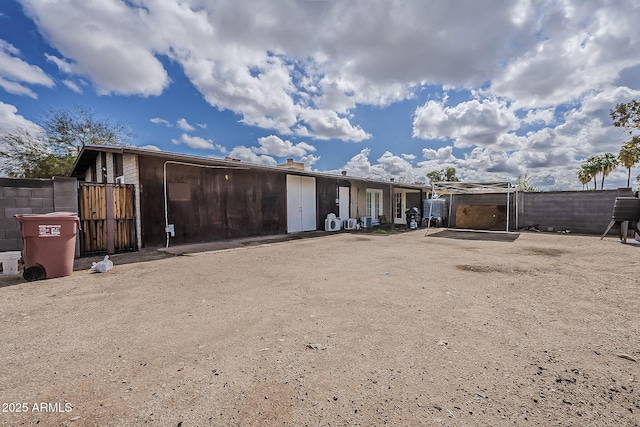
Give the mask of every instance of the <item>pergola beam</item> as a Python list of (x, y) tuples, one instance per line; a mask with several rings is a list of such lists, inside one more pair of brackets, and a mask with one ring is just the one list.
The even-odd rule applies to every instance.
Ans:
[(453, 195), (468, 194), (506, 194), (507, 201), (506, 206), (506, 232), (509, 232), (510, 200), (510, 194), (515, 192), (516, 226), (516, 230), (518, 226), (517, 220), (518, 216), (518, 206), (517, 187), (508, 182), (488, 182), (484, 183), (466, 182), (436, 182), (432, 183), (432, 188), (431, 195), (433, 199), (435, 195), (446, 194), (450, 195), (449, 211), (449, 217), (451, 217), (451, 212), (453, 199)]

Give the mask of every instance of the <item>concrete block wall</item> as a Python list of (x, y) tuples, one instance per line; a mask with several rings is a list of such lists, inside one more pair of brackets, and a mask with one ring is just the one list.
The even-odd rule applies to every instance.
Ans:
[(567, 191), (532, 193), (522, 193), (519, 200), (520, 226), (537, 225), (543, 231), (547, 231), (550, 227), (553, 231), (564, 230), (569, 230), (576, 233), (597, 234), (602, 234), (611, 220), (613, 211), (613, 205), (618, 194), (618, 190), (598, 190), (594, 191)]
[[(631, 196), (630, 192), (620, 192), (620, 190), (598, 190), (596, 191), (567, 191), (545, 192), (519, 192), (517, 196), (517, 218), (518, 228), (530, 226), (536, 226), (543, 231), (569, 230), (574, 233), (593, 234), (602, 234), (611, 220), (615, 199), (619, 196)], [(455, 210), (458, 205), (497, 205), (506, 206), (506, 194), (474, 194), (472, 195), (453, 195), (451, 226), (455, 226)], [(515, 230), (516, 218), (516, 211), (515, 194), (511, 194), (510, 199), (510, 230)], [(449, 200), (448, 194), (441, 196)]]
[(0, 178), (0, 252), (22, 250), (22, 236), (17, 222), (14, 217), (15, 214), (44, 214), (54, 212), (78, 212), (77, 182), (75, 178), (55, 177), (51, 179), (20, 179)]

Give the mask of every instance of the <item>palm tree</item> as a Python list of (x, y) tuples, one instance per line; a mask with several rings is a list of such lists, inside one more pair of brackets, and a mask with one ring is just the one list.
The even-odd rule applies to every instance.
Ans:
[(583, 190), (585, 190), (585, 186), (588, 190), (588, 185), (592, 178), (592, 174), (591, 173), (585, 165), (583, 164), (581, 168), (579, 169), (577, 174), (578, 178), (582, 184), (583, 186)]
[(600, 165), (600, 161), (599, 156), (591, 156), (585, 159), (581, 165), (581, 169), (584, 169), (586, 174), (588, 174), (594, 182), (594, 190), (598, 189), (597, 188), (597, 182), (596, 178), (597, 174), (601, 171)]
[(631, 169), (634, 166), (640, 161), (640, 136), (633, 136), (631, 140), (624, 144), (621, 148), (618, 155), (618, 160), (620, 164), (627, 168), (628, 172), (627, 187), (630, 187)]
[(604, 181), (606, 176), (615, 169), (618, 165), (618, 158), (612, 153), (608, 152), (599, 156), (599, 162), (600, 170), (602, 174), (601, 189), (604, 190)]

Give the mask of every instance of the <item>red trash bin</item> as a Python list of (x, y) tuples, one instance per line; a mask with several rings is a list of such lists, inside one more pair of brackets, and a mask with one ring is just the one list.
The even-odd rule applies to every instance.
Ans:
[(80, 224), (77, 214), (68, 212), (55, 212), (47, 214), (18, 214), (14, 215), (21, 228), (23, 240), (23, 251), (24, 270), (23, 277), (28, 281), (38, 280), (66, 276), (72, 274), (76, 244), (76, 234)]

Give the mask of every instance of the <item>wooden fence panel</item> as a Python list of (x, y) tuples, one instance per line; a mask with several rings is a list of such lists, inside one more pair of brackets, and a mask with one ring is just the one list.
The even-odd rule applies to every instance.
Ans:
[(137, 250), (135, 225), (134, 186), (129, 184), (108, 184), (80, 183), (79, 199), (80, 215), (83, 236), (81, 240), (81, 255), (84, 256), (96, 254), (133, 251)]

